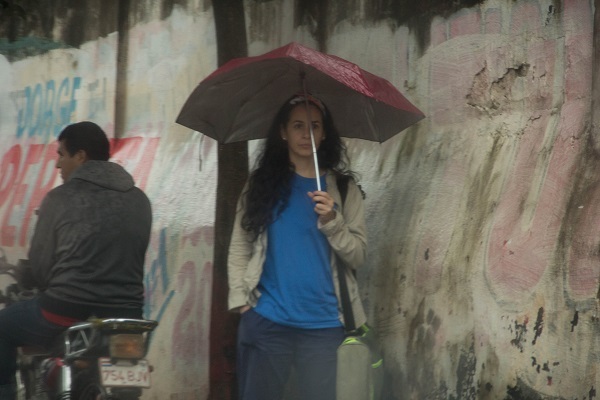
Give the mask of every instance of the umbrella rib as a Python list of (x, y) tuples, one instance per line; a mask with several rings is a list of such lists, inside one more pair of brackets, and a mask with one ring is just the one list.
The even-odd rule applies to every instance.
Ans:
[[(254, 103), (264, 100), (265, 94), (271, 95), (268, 90), (270, 86), (274, 85), (279, 80), (285, 80), (284, 78), (291, 73), (289, 68), (285, 69), (281, 68), (276, 69), (282, 71), (273, 76), (269, 75), (269, 79), (265, 82), (248, 96), (244, 97), (240, 102), (235, 115), (231, 120), (231, 122), (227, 131), (231, 133), (234, 128), (238, 125), (240, 120), (239, 116), (244, 114), (243, 112), (245, 107)], [(286, 99), (294, 93), (284, 93)], [(299, 70), (295, 68), (291, 68), (295, 74)], [(258, 132), (257, 135), (263, 135), (263, 133)], [(243, 118), (240, 121), (245, 122)], [(273, 110), (274, 114), (277, 110)]]
[(342, 136), (382, 142), (425, 117), (422, 112), (403, 96), (389, 81), (372, 74), (347, 60), (332, 55), (324, 54), (294, 42), (259, 56), (232, 60), (205, 78), (190, 95), (177, 119), (178, 123), (208, 135), (223, 143), (264, 138), (268, 132), (272, 118), (287, 97), (302, 91), (302, 75), (307, 86), (306, 90), (324, 102), (335, 117), (337, 126)]

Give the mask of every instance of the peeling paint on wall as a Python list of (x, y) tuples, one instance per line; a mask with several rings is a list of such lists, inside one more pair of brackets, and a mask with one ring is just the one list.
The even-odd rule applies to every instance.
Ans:
[[(369, 264), (358, 274), (371, 322), (379, 332), (386, 361), (385, 393), (388, 399), (593, 399), (600, 380), (597, 338), (600, 333), (597, 298), (600, 282), (598, 259), (600, 236), (599, 146), (590, 123), (593, 27), (592, 1), (560, 0), (394, 2), (390, 1), (312, 2), (245, 1), (250, 52), (265, 51), (295, 39), (349, 59), (390, 80), (425, 112), (428, 118), (384, 145), (350, 143), (352, 165), (361, 175), (369, 224)], [(155, 366), (156, 386), (147, 398), (202, 398), (208, 394), (207, 326), (212, 264), (216, 144), (173, 124), (177, 111), (194, 86), (217, 65), (209, 1), (136, 2), (132, 7), (126, 59), (126, 92), (123, 126), (113, 124), (115, 114), (117, 39), (114, 34), (115, 11), (93, 6), (93, 14), (108, 17), (79, 35), (66, 14), (43, 22), (30, 41), (6, 40), (0, 58), (0, 169), (0, 240), (13, 258), (24, 253), (36, 202), (55, 182), (52, 141), (62, 126), (77, 119), (94, 118), (114, 137), (115, 161), (123, 163), (150, 195), (155, 211), (155, 226), (147, 259), (147, 315), (161, 322), (149, 357), (163, 361)], [(13, 34), (24, 26), (20, 21), (9, 29)], [(59, 34), (45, 36), (53, 25)]]
[[(119, 163), (132, 174), (137, 185), (146, 191), (152, 203), (154, 214), (152, 237), (146, 258), (145, 291), (146, 302), (145, 316), (159, 321), (159, 326), (153, 337), (149, 357), (155, 368), (153, 397), (159, 399), (170, 397), (203, 396), (208, 390), (208, 335), (212, 266), (214, 207), (216, 184), (216, 146), (214, 142), (200, 140), (202, 135), (174, 126), (175, 113), (194, 86), (216, 63), (214, 57), (201, 57), (182, 75), (179, 71), (191, 54), (205, 54), (212, 41), (184, 41), (195, 22), (198, 33), (211, 29), (210, 16), (200, 14), (184, 15), (178, 6), (164, 4), (172, 20), (133, 27), (128, 36), (135, 46), (129, 46), (126, 102), (134, 101), (133, 106), (127, 105), (126, 122), (121, 128), (114, 125), (118, 42), (115, 34), (106, 33), (97, 25), (91, 24), (81, 38), (62, 33), (61, 38), (81, 46), (77, 49), (64, 45), (50, 46), (34, 39), (26, 44), (36, 50), (29, 52), (11, 42), (15, 51), (23, 51), (27, 58), (0, 56), (0, 162), (0, 244), (11, 260), (25, 257), (35, 221), (35, 211), (47, 191), (60, 183), (56, 168), (56, 137), (66, 125), (81, 120), (93, 120), (105, 129), (111, 141), (111, 161)], [(89, 17), (104, 7), (87, 9), (79, 6), (76, 13), (87, 12)], [(87, 39), (88, 35), (96, 35), (91, 42), (75, 43)], [(64, 21), (57, 17), (52, 21), (58, 25)]]
[[(459, 355), (447, 349), (459, 342), (463, 351), (465, 333), (474, 327), (480, 338), (474, 348), (476, 360), (486, 360), (476, 367), (477, 397), (501, 398), (511, 386), (514, 394), (527, 387), (548, 397), (583, 398), (582, 389), (567, 378), (579, 370), (587, 383), (596, 381), (594, 368), (585, 373), (592, 361), (576, 361), (569, 352), (582, 355), (593, 348), (593, 327), (576, 334), (585, 343), (570, 349), (561, 343), (573, 343), (573, 337), (564, 338), (574, 327), (581, 328), (582, 309), (574, 319), (576, 299), (580, 299), (588, 321), (597, 289), (598, 269), (592, 266), (599, 233), (592, 226), (597, 209), (579, 197), (576, 208), (569, 206), (569, 196), (583, 167), (593, 169), (597, 163), (580, 159), (586, 150), (580, 139), (588, 133), (590, 85), (583, 86), (581, 76), (591, 77), (591, 23), (589, 3), (527, 1), (502, 4), (490, 2), (431, 21), (431, 44), (422, 56), (414, 48), (406, 62), (420, 72), (409, 79), (413, 97), (428, 116), (418, 133), (401, 134), (387, 155), (400, 154), (393, 180), (382, 179), (389, 171), (389, 164), (381, 157), (372, 168), (365, 160), (366, 190), (370, 193), (392, 192), (389, 197), (375, 195), (376, 201), (389, 204), (368, 205), (375, 216), (386, 215), (386, 223), (370, 230), (370, 246), (374, 246), (368, 298), (385, 343), (395, 362), (387, 364), (399, 381), (394, 387), (397, 398), (409, 398), (417, 392), (423, 398), (432, 393), (446, 393), (446, 398), (459, 398), (456, 371)], [(414, 322), (424, 313), (423, 303), (444, 321), (436, 335), (434, 351), (412, 351), (415, 334)], [(584, 257), (577, 272), (577, 261), (561, 258), (561, 243), (568, 247), (574, 242), (563, 239), (563, 228), (583, 252), (567, 252), (566, 257)], [(593, 218), (584, 223), (591, 226), (575, 238), (569, 229), (582, 229), (569, 215), (576, 215), (580, 223), (582, 211)], [(586, 187), (594, 191), (596, 179), (592, 173), (585, 173)], [(369, 41), (354, 31), (353, 40), (362, 43)], [(564, 287), (581, 273), (580, 284)], [(407, 343), (407, 351), (393, 350), (400, 343)], [(376, 37), (375, 30), (364, 29), (363, 35)], [(528, 385), (514, 386), (519, 376)], [(354, 61), (360, 60), (363, 53), (356, 51)], [(389, 62), (389, 57), (381, 57), (379, 63)], [(399, 228), (388, 229), (387, 223)], [(530, 366), (533, 356), (537, 365)], [(402, 88), (402, 81), (393, 82)]]

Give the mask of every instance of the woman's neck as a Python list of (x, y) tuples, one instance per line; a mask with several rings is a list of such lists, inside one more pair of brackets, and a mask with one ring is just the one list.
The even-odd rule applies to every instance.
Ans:
[[(314, 160), (312, 158), (309, 160), (297, 160), (293, 163), (294, 165), (295, 172), (299, 175), (303, 177), (310, 178), (314, 178), (316, 177)], [(322, 169), (320, 169), (319, 175), (322, 175), (325, 171)]]

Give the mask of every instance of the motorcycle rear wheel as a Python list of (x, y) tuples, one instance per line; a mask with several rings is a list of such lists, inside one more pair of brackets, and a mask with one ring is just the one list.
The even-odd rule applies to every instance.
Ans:
[(109, 394), (103, 386), (97, 383), (89, 383), (81, 392), (81, 394), (75, 400), (139, 400), (141, 394), (135, 391), (129, 393), (125, 392), (116, 393)]
[(90, 383), (82, 390), (80, 396), (76, 399), (81, 400), (117, 400), (112, 397), (113, 396), (109, 397), (104, 388), (100, 385), (96, 383)]

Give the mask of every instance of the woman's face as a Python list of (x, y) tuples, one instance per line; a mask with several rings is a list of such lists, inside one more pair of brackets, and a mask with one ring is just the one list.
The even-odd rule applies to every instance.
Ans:
[[(293, 108), (288, 121), (281, 129), (281, 135), (283, 140), (287, 142), (288, 149), (290, 156), (290, 161), (303, 158), (312, 158), (312, 146), (311, 142), (309, 120), (307, 110), (305, 104), (300, 104)], [(316, 148), (318, 149), (321, 142), (325, 137), (325, 133), (323, 130), (323, 121), (322, 114), (319, 108), (309, 103), (310, 116)]]

